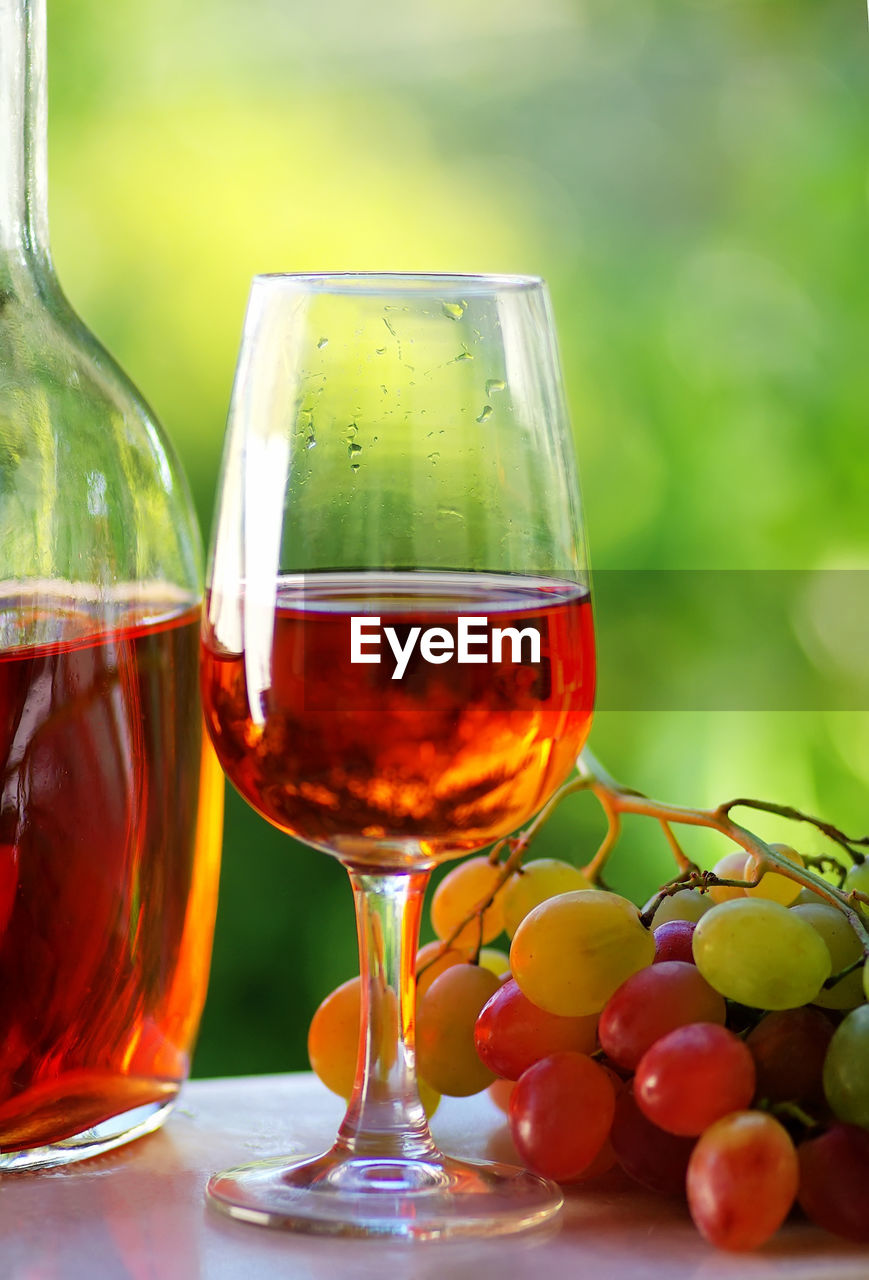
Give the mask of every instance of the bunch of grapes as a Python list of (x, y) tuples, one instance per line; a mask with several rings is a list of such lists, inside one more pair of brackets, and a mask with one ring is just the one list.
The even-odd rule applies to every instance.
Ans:
[[(618, 1165), (634, 1180), (657, 1193), (684, 1195), (699, 1232), (718, 1248), (754, 1249), (772, 1236), (797, 1203), (812, 1222), (852, 1240), (869, 1242), (869, 965), (863, 966), (863, 946), (843, 911), (786, 876), (766, 871), (743, 851), (720, 862), (702, 887), (669, 892), (640, 912), (632, 901), (596, 887), (575, 866), (552, 859), (531, 860), (505, 880), (502, 866), (478, 856), (454, 867), (440, 883), (430, 908), (438, 939), (418, 954), (417, 1066), (428, 1112), (441, 1094), (464, 1096), (487, 1089), (507, 1115), (514, 1145), (528, 1168), (567, 1185), (590, 1180)], [(311, 1064), (326, 1084), (347, 1097), (352, 1086), (359, 1007), (358, 978), (329, 996), (315, 1016), (310, 1037)], [(843, 888), (869, 891), (869, 861), (853, 866)], [(509, 954), (487, 947), (504, 931), (511, 938)], [(797, 868), (803, 861), (792, 849), (772, 846)]]

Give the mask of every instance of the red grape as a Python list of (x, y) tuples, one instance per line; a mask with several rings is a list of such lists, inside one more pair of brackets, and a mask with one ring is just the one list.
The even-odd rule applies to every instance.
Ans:
[(650, 1190), (669, 1195), (683, 1195), (688, 1161), (696, 1139), (670, 1134), (653, 1124), (638, 1108), (631, 1087), (626, 1087), (617, 1096), (610, 1140), (618, 1162), (627, 1174)]
[(823, 1103), (822, 1073), (825, 1055), (835, 1028), (828, 1017), (817, 1008), (803, 1007), (790, 1010), (774, 1011), (765, 1015), (750, 1032), (745, 1042), (755, 1061), (757, 1081), (756, 1097), (773, 1102), (788, 1101), (807, 1104)]
[(717, 1120), (731, 1112), (742, 1110), (750, 1104), (755, 1090), (755, 1069), (751, 1053), (737, 1036), (719, 1024), (699, 1022), (680, 1027), (657, 1040), (643, 1056), (637, 1067), (634, 1085), (636, 1099), (640, 1108), (652, 1122), (672, 1133), (687, 1136), (698, 1135)]
[(671, 920), (660, 924), (653, 932), (655, 947), (653, 963), (668, 961), (682, 961), (694, 965), (692, 945), (692, 938), (697, 922), (686, 920)]
[(835, 1123), (824, 1133), (803, 1143), (798, 1150), (800, 1177), (798, 1197), (802, 1209), (812, 1221), (829, 1231), (855, 1241), (869, 1242), (869, 1132), (856, 1126)]
[(509, 979), (495, 992), (480, 1013), (475, 1029), (476, 1048), (482, 1062), (499, 1076), (517, 1080), (527, 1068), (542, 1058), (563, 1050), (591, 1053), (595, 1050), (597, 1016), (565, 1017), (545, 1012), (532, 1003), (522, 992), (515, 980)]
[(537, 1173), (561, 1181), (573, 1180), (592, 1164), (607, 1139), (615, 1107), (615, 1090), (608, 1073), (587, 1055), (566, 1051), (554, 1054), (534, 1064), (521, 1077), (514, 1087), (510, 1102), (510, 1126), (514, 1144), (524, 1162)]
[(738, 1251), (756, 1248), (767, 1240), (783, 1222), (795, 1199), (798, 1182), (798, 1160), (792, 1142), (782, 1125), (769, 1114), (757, 1111), (740, 1111), (725, 1116), (705, 1131), (699, 1139), (688, 1163), (686, 1186), (691, 1216), (700, 1233), (716, 1247)]
[(616, 1155), (608, 1137), (589, 1165), (580, 1173), (570, 1180), (570, 1185), (576, 1185), (587, 1182), (602, 1176), (615, 1166), (617, 1162)]
[(646, 1050), (664, 1035), (678, 1027), (696, 1022), (725, 1024), (726, 1006), (724, 998), (712, 989), (694, 965), (678, 961), (666, 961), (646, 967), (629, 977), (610, 998), (601, 1015), (598, 1029), (601, 1045), (608, 1056), (616, 1065), (629, 1069), (635, 1068)]

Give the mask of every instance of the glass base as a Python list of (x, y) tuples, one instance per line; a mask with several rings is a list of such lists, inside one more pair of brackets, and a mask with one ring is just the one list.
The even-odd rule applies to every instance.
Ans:
[(0, 1174), (21, 1171), (33, 1171), (61, 1166), (100, 1155), (154, 1131), (161, 1126), (175, 1104), (176, 1095), (165, 1100), (156, 1101), (135, 1107), (61, 1140), (21, 1149), (0, 1152)]
[(560, 1208), (564, 1200), (557, 1186), (529, 1172), (508, 1165), (470, 1162), (449, 1158), (438, 1152), (424, 1159), (354, 1157), (341, 1150), (334, 1149), (319, 1157), (305, 1157), (289, 1162), (283, 1157), (255, 1163), (213, 1175), (206, 1187), (211, 1205), (234, 1219), (276, 1228), (340, 1236), (368, 1236), (424, 1239), (505, 1234), (535, 1227), (547, 1222)]

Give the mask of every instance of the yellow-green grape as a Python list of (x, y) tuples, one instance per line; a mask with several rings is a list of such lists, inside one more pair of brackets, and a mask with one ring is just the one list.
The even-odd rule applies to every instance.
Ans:
[(596, 890), (568, 892), (543, 902), (526, 916), (515, 933), (510, 954), (512, 972), (525, 997), (544, 1011), (563, 1016), (583, 1016), (600, 1012), (613, 992), (633, 973), (653, 962), (654, 942), (651, 932), (641, 924), (636, 906), (617, 894)]
[[(769, 871), (763, 874), (758, 885), (744, 891), (749, 896), (777, 902), (784, 906), (788, 906), (795, 902), (801, 891), (801, 886), (798, 882), (778, 873)], [(804, 868), (805, 864), (800, 854), (789, 846), (782, 844), (771, 844), (769, 848), (797, 867)], [(748, 880), (755, 880), (763, 860), (755, 854), (749, 854), (745, 861), (744, 877)]]
[(419, 1077), (439, 1093), (454, 1096), (468, 1096), (486, 1088), (497, 1078), (481, 1061), (476, 1051), (474, 1029), (477, 1017), (485, 1004), (500, 986), (498, 978), (489, 970), (473, 964), (464, 963), (450, 967), (433, 982), (418, 1006), (416, 1026), (416, 1058)]
[[(815, 903), (795, 905), (790, 909), (792, 913), (809, 922), (825, 942), (831, 957), (831, 971), (835, 973), (848, 966), (862, 955), (861, 943), (844, 914), (830, 904), (819, 901)], [(862, 969), (857, 969), (830, 988), (823, 988), (812, 1002), (825, 1008), (842, 1010), (851, 1009), (862, 1003), (864, 998)]]
[(345, 1099), (350, 1097), (355, 1078), (360, 1035), (361, 979), (358, 975), (338, 987), (323, 1000), (313, 1016), (308, 1032), (308, 1055), (312, 1069), (326, 1087)]
[[(477, 856), (457, 865), (445, 876), (436, 889), (431, 902), (430, 914), (432, 926), (439, 939), (446, 939), (477, 906), (494, 892), (501, 873), (501, 867), (490, 863), (485, 856)], [(504, 928), (502, 901), (503, 890), (499, 890), (482, 917), (482, 933), (478, 917), (468, 922), (451, 944), (458, 949), (475, 947), (493, 940)]]
[(498, 948), (484, 947), (479, 951), (478, 962), (480, 966), (490, 970), (500, 981), (509, 971), (509, 957), (506, 952)]
[[(736, 880), (744, 880), (748, 878), (745, 873), (746, 854), (744, 850), (739, 850), (724, 855), (715, 865), (712, 869), (715, 874), (723, 879)], [(708, 896), (714, 904), (745, 897), (745, 890), (739, 887), (722, 885), (709, 887)]]
[[(683, 920), (695, 923), (713, 905), (707, 893), (703, 894), (695, 889), (683, 889), (663, 900), (657, 908), (652, 925), (653, 929), (672, 920)], [(657, 895), (653, 895), (643, 908), (643, 912), (648, 910)]]
[(693, 955), (698, 968), (709, 984), (726, 997), (746, 1005), (769, 1010), (794, 1008), (813, 1001), (831, 972), (830, 954), (826, 945), (811, 924), (783, 906), (768, 900), (743, 897), (716, 905), (697, 922), (692, 941)]
[(524, 917), (533, 909), (544, 901), (559, 894), (576, 890), (590, 890), (594, 887), (584, 874), (573, 865), (564, 861), (550, 858), (542, 858), (529, 861), (506, 884), (503, 896), (504, 926), (508, 935), (512, 937)]
[(846, 1015), (834, 1034), (827, 1051), (823, 1074), (824, 1091), (828, 1102), (837, 1119), (869, 1129), (869, 1005), (863, 1004)]

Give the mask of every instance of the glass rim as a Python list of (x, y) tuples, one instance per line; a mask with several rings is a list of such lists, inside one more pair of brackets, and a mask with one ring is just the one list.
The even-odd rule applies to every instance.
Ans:
[(510, 292), (531, 291), (546, 287), (544, 279), (536, 275), (514, 274), (358, 271), (268, 272), (258, 273), (253, 277), (252, 286), (284, 287), (297, 292), (361, 295), (427, 296), (440, 297), (447, 293), (465, 296)]

